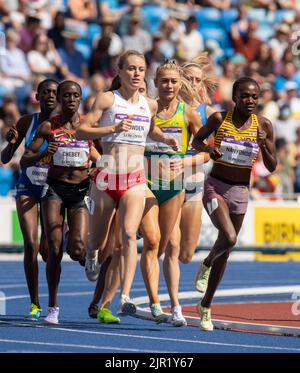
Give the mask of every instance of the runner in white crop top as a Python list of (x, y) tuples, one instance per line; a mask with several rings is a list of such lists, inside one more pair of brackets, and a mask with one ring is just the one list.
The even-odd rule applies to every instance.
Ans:
[(114, 102), (112, 106), (104, 112), (100, 120), (100, 127), (106, 127), (113, 122), (117, 126), (124, 119), (128, 119), (132, 120), (129, 130), (117, 133), (110, 134), (102, 137), (101, 142), (111, 142), (127, 144), (131, 144), (145, 146), (146, 139), (150, 129), (151, 113), (147, 99), (143, 96), (139, 94), (138, 102), (134, 103), (129, 102), (121, 96), (120, 92), (116, 90), (117, 91), (113, 91), (114, 98)]
[[(90, 194), (92, 205), (90, 223), (90, 236), (87, 255), (86, 272), (89, 279), (96, 280), (99, 271), (98, 260), (101, 264), (105, 259), (104, 249), (106, 244), (111, 223), (118, 207), (122, 244), (122, 256), (124, 256), (124, 270), (121, 281), (121, 307), (123, 312), (135, 312), (135, 307), (129, 298), (130, 291), (135, 272), (137, 255), (136, 234), (143, 214), (146, 191), (143, 159), (144, 153), (145, 138), (147, 134), (157, 141), (165, 142), (177, 150), (177, 142), (174, 138), (166, 136), (155, 126), (154, 119), (158, 104), (152, 99), (141, 96), (138, 91), (144, 80), (146, 67), (144, 55), (138, 52), (129, 50), (121, 56), (118, 65), (118, 75), (120, 82), (117, 91), (100, 93), (97, 97), (94, 105), (77, 131), (77, 138), (87, 140), (102, 139), (103, 155), (102, 154), (103, 163), (99, 170), (96, 181), (92, 186)], [(109, 160), (113, 165), (113, 169), (104, 169), (104, 160)]]

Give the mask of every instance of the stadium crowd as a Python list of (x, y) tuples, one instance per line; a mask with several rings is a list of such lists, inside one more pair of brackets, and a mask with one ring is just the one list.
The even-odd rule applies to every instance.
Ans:
[[(278, 164), (276, 171), (270, 176), (260, 159), (254, 167), (252, 177), (252, 198), (259, 199), (266, 192), (269, 198), (277, 199), (300, 192), (300, 37), (300, 2), (296, 0), (251, 0), (247, 1), (225, 0), (152, 1), (132, 0), (125, 1), (111, 0), (72, 0), (68, 1), (60, 0), (0, 0), (0, 151), (6, 146), (5, 135), (22, 114), (38, 112), (38, 103), (34, 97), (38, 83), (45, 78), (54, 78), (60, 81), (66, 79), (76, 80), (81, 86), (83, 93), (82, 114), (92, 107), (96, 93), (107, 90), (115, 74), (118, 58), (124, 50), (134, 49), (144, 54), (148, 63), (147, 76), (149, 96), (156, 96), (153, 77), (158, 66), (167, 59), (174, 58), (180, 63), (194, 58), (205, 50), (211, 61), (211, 71), (218, 76), (218, 87), (213, 96), (213, 106), (218, 110), (227, 110), (232, 106), (231, 94), (233, 82), (241, 76), (246, 75), (256, 80), (261, 86), (260, 113), (272, 121), (275, 133)], [(0, 165), (0, 195), (6, 195), (12, 192), (19, 174), (19, 160), (25, 149), (21, 147), (9, 165)]]

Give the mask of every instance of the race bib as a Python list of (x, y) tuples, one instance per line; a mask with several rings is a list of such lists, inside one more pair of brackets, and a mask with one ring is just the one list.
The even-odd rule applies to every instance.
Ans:
[[(172, 153), (174, 153), (174, 151), (170, 146), (166, 144), (161, 142), (157, 142), (148, 137), (147, 140), (146, 147), (146, 151), (151, 152)], [(171, 127), (162, 127), (160, 128), (162, 132), (176, 139), (178, 143), (178, 152), (181, 152), (182, 146), (182, 128), (173, 126)]]
[(257, 143), (252, 142), (249, 140), (237, 140), (231, 137), (224, 137), (221, 143), (221, 152), (223, 152), (223, 156), (220, 159), (220, 161), (239, 166), (244, 166), (251, 167), (254, 161), (257, 156), (259, 149)]
[(29, 166), (26, 170), (26, 174), (30, 181), (33, 185), (37, 185), (41, 186), (45, 184), (46, 182), (48, 171), (49, 166), (46, 164), (42, 164), (44, 165), (37, 165), (30, 167)]
[[(142, 115), (134, 115), (130, 118), (132, 121), (132, 125), (131, 123), (130, 128), (127, 132), (123, 131), (119, 133), (113, 135), (113, 141), (120, 142), (139, 144), (144, 145), (146, 137), (149, 131), (149, 117)], [(122, 120), (129, 118), (128, 114), (115, 114), (115, 122), (117, 126)], [(107, 137), (107, 142), (109, 139)]]
[(89, 150), (88, 145), (85, 146), (81, 148), (72, 146), (69, 146), (72, 144), (68, 144), (68, 145), (58, 147), (58, 148), (54, 155), (53, 156), (53, 164), (57, 166), (70, 167), (80, 167), (85, 166), (89, 159)]

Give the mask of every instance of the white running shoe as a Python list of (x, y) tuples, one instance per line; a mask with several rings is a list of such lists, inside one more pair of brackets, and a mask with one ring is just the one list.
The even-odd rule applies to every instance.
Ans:
[(45, 318), (45, 323), (52, 324), (57, 324), (59, 323), (58, 319), (59, 311), (59, 307), (48, 307), (48, 312)]
[(174, 326), (180, 327), (181, 326), (187, 326), (187, 322), (183, 315), (182, 314), (182, 310), (181, 306), (176, 306), (172, 308), (172, 315), (169, 321)]
[(203, 262), (199, 268), (194, 281), (195, 288), (201, 293), (203, 293), (206, 291), (208, 283), (209, 275), (210, 275), (211, 267), (204, 266)]
[(122, 293), (120, 300), (119, 311), (118, 313), (129, 315), (132, 315), (136, 313), (136, 306), (132, 299), (131, 299), (127, 296), (123, 294)]
[(200, 323), (199, 325), (200, 329), (204, 330), (205, 331), (213, 331), (214, 327), (211, 320), (211, 309), (209, 308), (204, 307), (200, 304), (202, 303), (200, 301), (197, 306), (199, 314), (200, 314)]
[(85, 259), (85, 270), (86, 276), (90, 281), (95, 282), (98, 278), (100, 271), (100, 265), (98, 262), (98, 257), (94, 258), (91, 259), (87, 257)]

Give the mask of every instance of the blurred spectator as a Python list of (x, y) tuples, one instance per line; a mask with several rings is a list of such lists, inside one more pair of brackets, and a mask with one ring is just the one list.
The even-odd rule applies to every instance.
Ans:
[[(110, 56), (117, 56), (121, 54), (123, 49), (123, 43), (119, 35), (114, 32), (115, 24), (116, 24), (115, 19), (113, 15), (109, 13), (106, 13), (101, 17), (100, 22), (101, 30), (102, 28), (101, 36), (110, 37), (111, 41), (108, 50), (108, 52)], [(96, 37), (93, 42), (94, 45), (97, 45), (100, 37)]]
[(149, 21), (147, 18), (143, 17), (142, 12), (143, 0), (128, 0), (128, 5), (127, 12), (121, 16), (118, 22), (117, 28), (117, 32), (120, 36), (127, 35), (129, 32), (130, 24), (132, 16), (132, 15), (136, 15), (140, 17), (139, 18), (140, 27), (145, 30), (149, 32), (150, 32), (151, 29)]
[(95, 22), (96, 22), (98, 15), (96, 1), (94, 0), (70, 0), (66, 3), (68, 3), (68, 10), (72, 18), (78, 21)]
[(64, 38), (62, 34), (65, 28), (65, 17), (64, 13), (59, 11), (56, 14), (53, 21), (53, 26), (48, 32), (48, 37), (52, 40), (53, 40), (55, 48), (59, 48), (63, 47), (64, 43)]
[(262, 42), (256, 35), (257, 27), (257, 21), (251, 19), (249, 23), (247, 32), (241, 36), (238, 30), (234, 28), (231, 29), (231, 34), (236, 52), (242, 54), (246, 57), (249, 62), (253, 61), (258, 52)]
[(152, 49), (145, 54), (145, 57), (147, 64), (146, 79), (148, 83), (148, 94), (153, 97), (155, 97), (157, 93), (154, 82), (154, 78), (156, 73), (157, 67), (161, 64), (166, 60), (166, 56), (162, 53), (161, 48), (163, 37), (162, 33), (158, 32), (153, 35), (152, 42)]
[(6, 33), (6, 49), (4, 54), (0, 55), (0, 63), (1, 85), (10, 93), (15, 93), (17, 99), (17, 103), (19, 108), (22, 113), (24, 109), (24, 102), (30, 90), (31, 85), (30, 82), (31, 75), (30, 74), (30, 69), (26, 60), (26, 56), (22, 50), (17, 47), (19, 41), (19, 37), (15, 30), (9, 28)]
[(218, 90), (219, 99), (221, 102), (222, 107), (225, 111), (231, 104), (232, 100), (232, 86), (235, 80), (236, 75), (235, 74), (236, 69), (235, 68), (235, 64), (230, 61), (224, 61), (223, 64), (223, 70), (222, 74), (219, 79), (218, 87), (217, 92)]
[(105, 78), (100, 74), (95, 74), (90, 78), (90, 82), (91, 94), (92, 95), (96, 96), (97, 94), (106, 90), (107, 86)]
[(50, 4), (53, 2), (50, 0), (31, 0), (29, 1), (28, 2), (29, 14), (32, 14), (40, 20), (41, 26), (44, 29), (48, 29), (51, 27), (53, 14), (51, 13), (51, 9)]
[(248, 11), (247, 6), (243, 3), (237, 5), (238, 15), (237, 20), (231, 24), (231, 33), (232, 31), (235, 35), (239, 34), (241, 38), (242, 37), (246, 35), (248, 31), (249, 24), (248, 15)]
[(295, 193), (300, 193), (300, 126), (298, 126), (296, 130), (296, 139), (293, 145), (293, 152), (295, 164), (295, 182), (294, 189)]
[(268, 43), (274, 52), (276, 60), (280, 60), (282, 57), (284, 52), (288, 46), (289, 44), (290, 29), (288, 25), (284, 23), (283, 24), (279, 24), (276, 28), (276, 34)]
[(195, 4), (203, 6), (209, 6), (214, 7), (221, 10), (229, 8), (231, 5), (231, 0), (195, 0)]
[[(281, 98), (285, 98), (286, 96), (286, 83), (294, 80), (295, 75), (297, 70), (295, 64), (290, 62), (289, 62), (282, 64), (282, 69), (280, 73), (280, 74), (275, 77), (274, 86), (274, 87), (277, 92), (279, 97)], [(296, 82), (295, 83), (296, 89), (299, 88)]]
[(151, 66), (156, 65), (156, 67), (161, 64), (165, 61), (166, 57), (162, 52), (161, 49), (161, 45), (163, 37), (162, 33), (158, 32), (153, 35), (152, 40), (152, 46), (151, 50), (146, 53), (145, 56), (147, 64), (147, 66), (151, 68)]
[(129, 24), (128, 33), (122, 36), (123, 44), (125, 50), (133, 49), (141, 53), (145, 53), (150, 50), (152, 46), (151, 43), (151, 37), (148, 31), (141, 29), (141, 19), (139, 14), (135, 14), (131, 16)]
[(180, 34), (179, 43), (177, 47), (177, 56), (182, 62), (187, 60), (188, 62), (200, 54), (204, 49), (204, 43), (202, 35), (198, 30), (198, 22), (196, 16), (190, 16), (186, 22), (186, 30), (181, 36)]
[(11, 126), (16, 124), (20, 116), (20, 113), (16, 104), (14, 96), (10, 95), (5, 95), (7, 96), (4, 96), (2, 105), (0, 108), (0, 120), (2, 121), (3, 125), (9, 129)]
[(79, 35), (75, 29), (69, 29), (62, 31), (62, 35), (65, 40), (64, 46), (58, 49), (58, 52), (62, 62), (62, 66), (60, 70), (64, 78), (74, 80), (81, 84), (85, 85), (85, 81), (88, 77), (88, 68), (83, 56), (75, 47), (75, 40), (79, 38)]
[(26, 23), (25, 25), (20, 32), (20, 38), (18, 46), (26, 53), (30, 50), (33, 40), (41, 31), (41, 22), (39, 18), (37, 16), (33, 15), (28, 15), (26, 19)]
[(273, 79), (273, 77), (275, 66), (274, 54), (273, 51), (267, 43), (262, 43), (259, 48), (255, 57), (255, 61), (258, 65), (258, 67), (257, 71), (262, 77), (266, 77), (269, 81)]
[(259, 108), (260, 106), (260, 113), (261, 115), (266, 117), (267, 118), (273, 123), (278, 119), (279, 115), (279, 107), (276, 101), (274, 101), (274, 92), (271, 84), (266, 82), (261, 85), (261, 94)]
[(107, 79), (112, 78), (115, 74), (112, 63), (112, 58), (109, 53), (109, 49), (111, 42), (111, 36), (103, 36), (99, 39), (97, 47), (93, 51), (90, 60), (90, 66), (89, 68), (90, 74), (100, 73)]
[(296, 129), (299, 125), (300, 113), (299, 107), (300, 103), (300, 99), (296, 95), (296, 91), (297, 87), (296, 83), (290, 81), (285, 84), (285, 98), (279, 100), (278, 103), (280, 111), (279, 120), (274, 122), (274, 131), (277, 138), (284, 138), (286, 142), (291, 143), (295, 142), (296, 134)]
[(295, 180), (295, 176), (294, 172), (293, 167), (290, 162), (289, 154), (288, 149), (288, 145), (287, 141), (283, 138), (277, 138), (275, 141), (275, 145), (277, 153), (277, 157), (278, 161), (277, 167), (273, 175), (274, 178), (278, 177), (278, 181), (275, 192), (278, 197), (283, 194), (287, 194), (291, 195), (293, 192), (293, 188)]
[(32, 48), (29, 52), (27, 56), (29, 65), (33, 74), (42, 74), (48, 77), (55, 77), (57, 72), (58, 67), (61, 65), (61, 61), (57, 51), (52, 40), (48, 38), (47, 34), (40, 34), (35, 37), (33, 41)]

